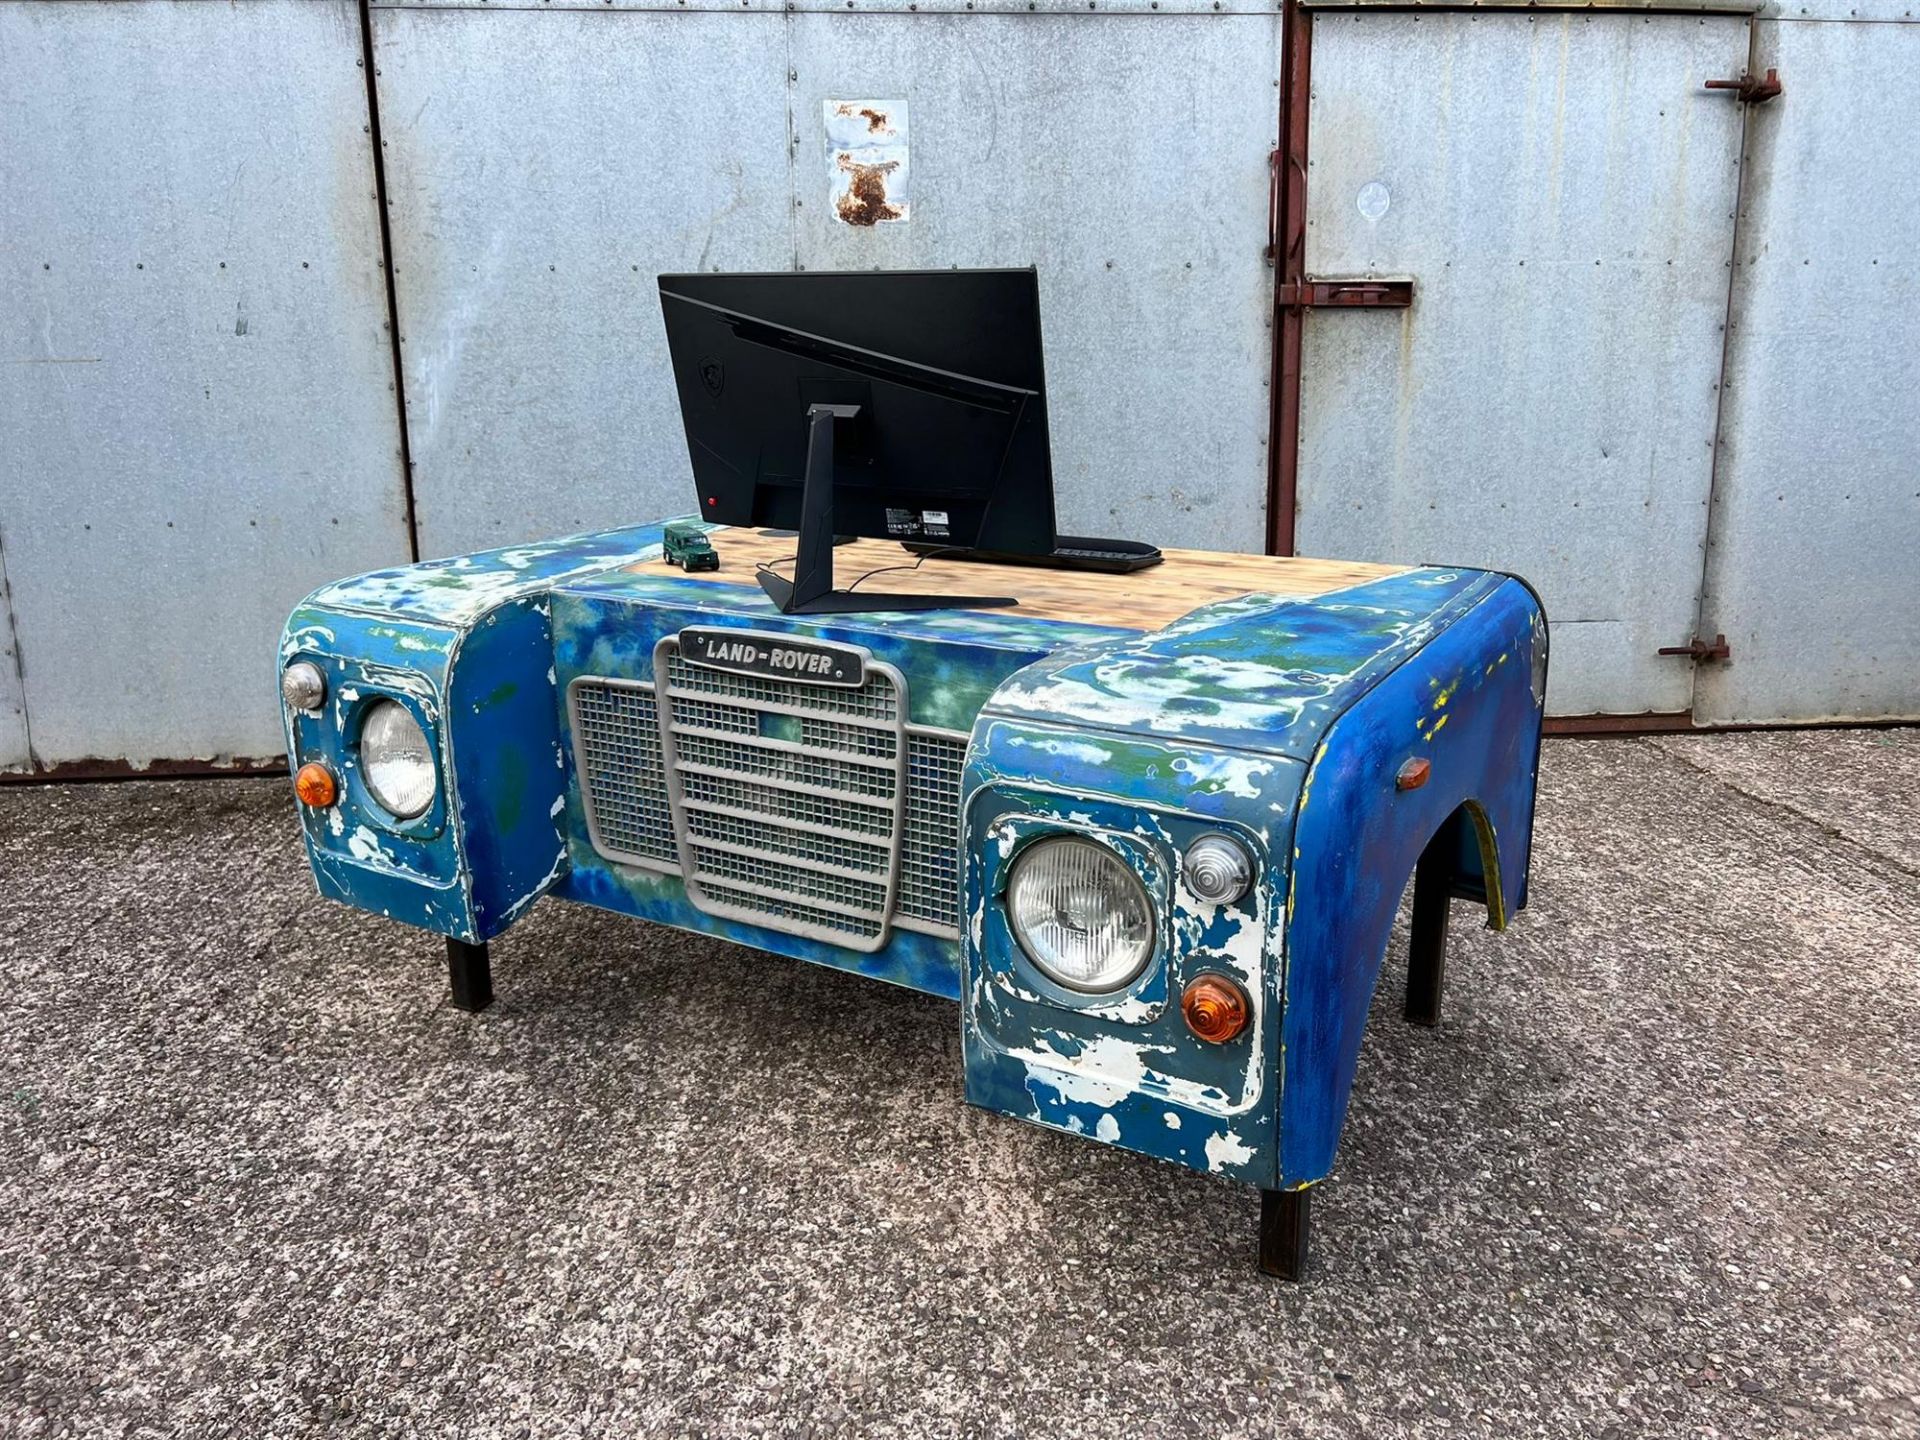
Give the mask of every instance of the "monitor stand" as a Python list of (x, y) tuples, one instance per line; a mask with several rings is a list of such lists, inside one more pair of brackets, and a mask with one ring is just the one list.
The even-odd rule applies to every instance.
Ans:
[(833, 588), (833, 510), (835, 426), (859, 413), (859, 405), (815, 403), (807, 407), (808, 441), (801, 514), (792, 582), (764, 568), (757, 573), (760, 585), (784, 614), (815, 614), (1001, 607), (1017, 605), (1017, 598), (842, 591)]

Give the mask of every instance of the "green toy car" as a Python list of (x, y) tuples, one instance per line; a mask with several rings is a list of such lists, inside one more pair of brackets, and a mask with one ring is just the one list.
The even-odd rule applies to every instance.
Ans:
[(670, 524), (665, 529), (663, 539), (663, 557), (667, 562), (679, 565), (684, 571), (693, 572), (719, 569), (719, 561), (717, 553), (704, 530), (689, 524)]

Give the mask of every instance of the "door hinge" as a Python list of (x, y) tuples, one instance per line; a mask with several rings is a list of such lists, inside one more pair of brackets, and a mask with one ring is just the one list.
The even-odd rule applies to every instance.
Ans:
[(1378, 279), (1369, 277), (1362, 279), (1335, 280), (1329, 279), (1305, 279), (1298, 283), (1283, 283), (1278, 288), (1278, 303), (1283, 308), (1313, 308), (1328, 307), (1405, 308), (1410, 306), (1413, 298), (1413, 282), (1411, 278)]
[(1704, 83), (1706, 89), (1734, 91), (1739, 102), (1749, 104), (1758, 104), (1774, 99), (1783, 93), (1783, 87), (1775, 68), (1769, 68), (1763, 77), (1757, 77), (1745, 71), (1735, 79), (1709, 80)]
[(1730, 658), (1731, 650), (1724, 634), (1716, 634), (1711, 644), (1696, 636), (1683, 646), (1663, 647), (1656, 652), (1661, 656), (1685, 656), (1697, 663), (1725, 661)]

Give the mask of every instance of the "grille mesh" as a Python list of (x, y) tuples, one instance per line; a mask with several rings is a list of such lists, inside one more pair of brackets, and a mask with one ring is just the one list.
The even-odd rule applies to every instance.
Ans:
[(576, 764), (595, 834), (596, 847), (614, 858), (650, 861), (678, 868), (679, 860), (667, 797), (657, 723), (656, 704), (650, 688), (611, 685), (601, 681), (583, 681), (572, 688)]
[(820, 903), (871, 923), (883, 911), (886, 897), (885, 882), (863, 881), (790, 865), (774, 859), (721, 850), (697, 843), (691, 846), (698, 875), (750, 889), (755, 897), (748, 908), (779, 913), (782, 901), (793, 898)]
[[(958, 805), (966, 736), (907, 727), (905, 697), (886, 668), (871, 664), (862, 687), (832, 687), (717, 671), (688, 664), (669, 640), (656, 656), (656, 677), (668, 681), (664, 699), (656, 706), (655, 686), (582, 677), (570, 687), (575, 750), (594, 846), (608, 858), (680, 872), (689, 860), (688, 896), (704, 910), (856, 948), (873, 949), (884, 943), (890, 923), (955, 937), (959, 916)], [(662, 745), (662, 714), (670, 734)]]
[(957, 930), (959, 902), (958, 806), (967, 739), (921, 732), (909, 735), (907, 821), (903, 834), (901, 875), (897, 907), (899, 914), (945, 930)]
[[(656, 681), (664, 671), (667, 687), (662, 717), (669, 798), (682, 839), (689, 898), (706, 911), (870, 950), (884, 943), (893, 907), (894, 860), (901, 830), (901, 706), (889, 672), (870, 664), (859, 687), (828, 686), (720, 671), (688, 663), (670, 639), (655, 652)], [(746, 780), (763, 790), (785, 791), (822, 801), (804, 827), (775, 814), (713, 813), (683, 788), (688, 777)], [(875, 849), (868, 837), (877, 840), (881, 867), (845, 863)]]

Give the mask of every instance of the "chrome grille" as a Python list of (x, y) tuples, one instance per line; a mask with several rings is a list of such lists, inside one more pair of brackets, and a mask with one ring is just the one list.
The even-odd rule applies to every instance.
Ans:
[[(822, 910), (790, 899), (782, 903), (782, 917), (787, 923), (778, 923), (762, 914), (758, 921), (770, 928), (793, 931), (821, 938), (844, 939), (850, 942), (864, 940), (870, 931), (870, 923), (863, 918), (841, 912)], [(704, 892), (712, 901), (746, 910), (765, 904), (764, 897), (720, 883), (709, 881), (703, 887)]]
[(794, 828), (821, 827), (832, 833), (843, 831), (880, 836), (883, 844), (893, 828), (891, 812), (883, 809), (848, 809), (827, 798), (801, 792), (780, 790), (736, 777), (683, 772), (681, 779), (683, 793), (688, 801), (709, 810), (739, 815), (749, 819), (765, 816)]
[(904, 683), (892, 668), (870, 660), (861, 687), (838, 687), (733, 673), (689, 664), (670, 637), (655, 652), (655, 681), (664, 680), (664, 696), (650, 683), (581, 676), (568, 687), (576, 759), (592, 845), (608, 859), (681, 873), (693, 904), (708, 912), (865, 951), (882, 947), (893, 924), (955, 938), (959, 917), (958, 803), (967, 736), (908, 725)]
[(775, 854), (810, 859), (834, 866), (837, 871), (873, 877), (884, 883), (890, 859), (884, 843), (837, 835), (815, 828), (788, 828), (722, 811), (707, 810), (690, 803), (686, 811), (689, 838), (750, 849), (756, 847)]
[(736, 775), (771, 780), (778, 789), (793, 785), (830, 798), (858, 798), (864, 802), (894, 808), (897, 791), (897, 763), (891, 758), (872, 764), (843, 760), (792, 742), (755, 736), (751, 741), (723, 739), (677, 723), (673, 725), (677, 766), (683, 771), (722, 776)]

